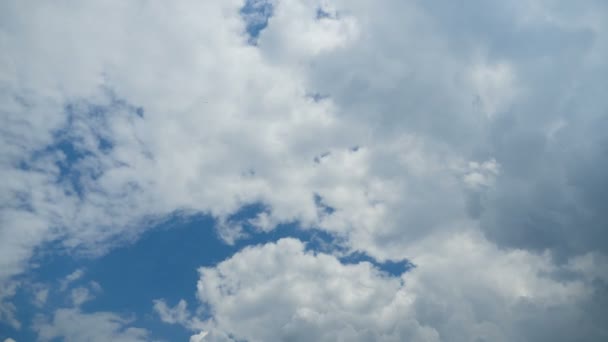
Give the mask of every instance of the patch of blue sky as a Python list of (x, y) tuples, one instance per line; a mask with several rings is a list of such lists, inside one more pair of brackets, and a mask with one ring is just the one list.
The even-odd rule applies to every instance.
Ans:
[(378, 269), (392, 276), (400, 275), (416, 267), (414, 264), (407, 260), (397, 260), (399, 261), (389, 260), (380, 262), (365, 253), (361, 252), (356, 252), (340, 258), (338, 259), (344, 264), (355, 264), (363, 262), (368, 262), (375, 266)]
[[(18, 341), (37, 341), (37, 334), (30, 328), (37, 315), (50, 315), (54, 309), (69, 306), (69, 298), (66, 294), (59, 295), (60, 280), (77, 269), (83, 264), (82, 260), (75, 259), (61, 253), (60, 243), (52, 242), (36, 250), (36, 256), (30, 260), (30, 270), (15, 279), (20, 285), (15, 295), (10, 301), (17, 307), (16, 318), (23, 326), (18, 330), (8, 325), (4, 321), (0, 321), (0, 341), (10, 337)], [(38, 285), (47, 286), (51, 289), (44, 305), (36, 306), (35, 301), (36, 290)]]
[(336, 15), (323, 9), (322, 7), (318, 7), (316, 11), (316, 16), (314, 17), (318, 20), (325, 19), (335, 19), (336, 17)]
[(315, 204), (320, 211), (324, 214), (330, 215), (335, 212), (335, 208), (332, 207), (324, 203), (323, 199), (320, 195), (316, 194), (314, 194), (314, 198)]
[(253, 45), (256, 45), (260, 33), (267, 27), (269, 19), (273, 14), (274, 8), (271, 2), (267, 0), (246, 0), (244, 5), (241, 9), (240, 14), (246, 25), (246, 32), (248, 36), (248, 42)]
[(233, 254), (239, 247), (226, 245), (219, 240), (214, 230), (215, 221), (208, 216), (198, 216), (187, 219), (175, 218), (143, 235), (138, 242), (118, 248), (98, 259), (79, 258), (63, 253), (49, 253), (53, 248), (47, 245), (42, 248), (45, 252), (37, 256), (32, 261), (40, 266), (32, 270), (20, 281), (30, 284), (43, 284), (50, 286), (49, 301), (42, 309), (33, 304), (33, 292), (31, 286), (22, 287), (13, 300), (18, 309), (18, 318), (25, 326), (17, 331), (5, 325), (0, 330), (9, 331), (9, 335), (18, 341), (36, 340), (36, 334), (31, 329), (31, 323), (37, 314), (49, 315), (58, 308), (71, 306), (69, 298), (69, 289), (61, 292), (60, 285), (61, 280), (78, 268), (84, 270), (84, 275), (70, 284), (70, 288), (86, 285), (93, 281), (101, 285), (102, 291), (92, 300), (81, 305), (82, 312), (108, 311), (136, 318), (131, 325), (148, 329), (154, 337), (171, 341), (188, 340), (190, 333), (179, 327), (161, 323), (158, 316), (152, 311), (153, 299), (165, 298), (172, 306), (183, 298), (192, 306), (196, 303), (195, 294), (198, 277), (197, 269), (201, 266), (211, 266)]

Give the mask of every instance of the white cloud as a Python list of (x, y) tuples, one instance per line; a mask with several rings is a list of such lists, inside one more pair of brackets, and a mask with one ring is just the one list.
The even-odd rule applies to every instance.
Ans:
[[(592, 285), (578, 280), (558, 281), (547, 275), (557, 270), (547, 255), (540, 256), (521, 251), (502, 251), (473, 231), (429, 239), (408, 252), (418, 256), (414, 261), (418, 267), (400, 276), (388, 276), (367, 263), (343, 265), (333, 256), (305, 251), (303, 243), (292, 239), (284, 239), (272, 244), (247, 248), (214, 268), (201, 268), (197, 295), (204, 304), (204, 313), (213, 315), (203, 326), (209, 341), (239, 340), (260, 341), (334, 341), (338, 340), (361, 341), (439, 341), (448, 338), (453, 341), (491, 340), (496, 341), (528, 340), (532, 336), (543, 336), (539, 340), (566, 341), (574, 339), (589, 340), (599, 336), (596, 331), (579, 330), (576, 320), (582, 317), (582, 306), (591, 294)], [(535, 326), (528, 325), (523, 319), (535, 316)], [(547, 324), (556, 324), (553, 330), (545, 331)]]
[(100, 284), (95, 281), (90, 281), (87, 287), (82, 286), (74, 288), (70, 291), (70, 298), (74, 307), (78, 307), (84, 303), (88, 301), (93, 300), (96, 296), (98, 294), (103, 290)]
[(263, 53), (273, 60), (277, 60), (292, 63), (293, 59), (309, 58), (338, 49), (343, 48), (356, 41), (360, 34), (359, 25), (355, 17), (343, 13), (339, 19), (331, 19), (315, 20), (316, 12), (322, 5), (316, 1), (276, 1), (274, 11), (269, 27), (260, 36), (258, 43)]
[(205, 340), (205, 335), (206, 337), (208, 333), (204, 331), (190, 337), (190, 342), (201, 342)]
[(17, 341), (11, 338), (7, 338), (3, 341), (6, 342), (15, 342)]
[[(7, 209), (3, 211), (5, 241), (14, 241), (5, 259), (6, 277), (21, 271), (34, 246), (62, 235), (64, 245), (102, 254), (114, 237), (133, 238), (151, 221), (175, 210), (202, 211), (224, 218), (244, 204), (262, 200), (270, 209), (263, 228), (269, 229), (281, 222), (301, 221), (304, 226), (319, 225), (352, 237), (352, 245), (382, 257), (401, 258), (382, 241), (390, 241), (406, 227), (417, 230), (405, 239), (466, 219), (463, 189), (455, 181), (451, 165), (460, 160), (505, 159), (492, 156), (497, 148), (488, 139), (493, 123), (475, 113), (473, 101), (480, 89), (489, 92), (481, 98), (495, 109), (520, 98), (511, 98), (509, 88), (514, 76), (531, 92), (543, 90), (518, 70), (529, 66), (514, 56), (492, 57), (491, 45), (480, 49), (467, 45), (457, 48), (451, 45), (451, 37), (476, 41), (473, 32), (446, 31), (451, 22), (433, 22), (437, 9), (408, 3), (393, 3), (371, 7), (359, 2), (320, 4), (339, 14), (336, 19), (314, 20), (317, 4), (290, 1), (277, 3), (276, 13), (261, 36), (258, 48), (248, 46), (240, 33), (244, 26), (238, 16), (239, 2), (183, 3), (190, 10), (144, 6), (136, 22), (126, 13), (137, 10), (123, 3), (118, 11), (109, 4), (91, 4), (68, 7), (21, 8), (25, 5), (6, 5), (14, 33), (4, 43), (12, 62), (5, 65), (5, 84), (17, 95), (3, 99), (8, 114), (5, 157)], [(58, 140), (51, 134), (67, 124), (66, 104), (71, 104), (71, 127), (64, 135), (88, 154), (72, 166), (80, 175), (80, 197), (69, 181), (55, 182), (60, 172), (54, 164), (66, 159), (62, 152), (50, 153), (39, 159), (25, 158), (32, 166), (28, 171), (15, 167), (24, 157)], [(321, 218), (314, 205), (313, 194), (318, 192), (336, 211), (333, 216)], [(90, 25), (80, 22), (92, 14), (108, 12), (113, 24)], [(473, 187), (488, 183), (487, 176), (472, 172), (464, 180)], [(338, 37), (349, 44), (334, 44), (326, 51), (323, 39), (308, 39), (309, 34), (315, 37)], [(113, 95), (143, 109), (143, 118), (138, 117), (132, 107), (112, 102)], [(155, 19), (168, 11), (174, 11), (168, 26), (157, 26)], [(46, 65), (55, 59), (73, 61), (31, 71), (28, 65)], [(318, 91), (331, 97), (316, 103), (304, 95)], [(109, 153), (97, 146), (101, 137), (115, 146)], [(333, 151), (328, 160), (318, 165), (312, 159), (327, 151)], [(16, 86), (18, 73), (32, 91), (26, 93)], [(509, 7), (509, 11), (494, 15), (517, 19), (518, 9)], [(224, 234), (229, 240), (241, 236), (238, 230), (227, 229)], [(210, 20), (194, 20), (188, 13), (210, 14)], [(42, 23), (25, 31), (19, 30), (28, 20)], [(91, 118), (91, 104), (106, 112)], [(358, 34), (334, 27), (356, 25)], [(315, 68), (303, 68), (298, 61), (314, 62)], [(101, 86), (112, 90), (112, 96), (99, 90)], [(362, 147), (356, 154), (348, 151), (355, 145)], [(96, 45), (82, 49), (85, 39)], [(396, 41), (388, 34), (405, 33)], [(305, 37), (306, 43), (295, 41), (291, 37)], [(54, 30), (42, 29), (52, 20)], [(80, 23), (83, 28), (77, 32), (70, 29)], [(407, 12), (408, 21), (396, 16)], [(151, 80), (151, 69), (160, 74)], [(22, 135), (21, 143), (10, 139)], [(56, 40), (55, 46), (41, 43)], [(321, 55), (307, 51), (325, 50)], [(52, 92), (59, 86), (64, 92)]]
[(84, 313), (77, 309), (60, 309), (56, 310), (51, 320), (47, 321), (41, 320), (34, 325), (34, 329), (38, 332), (40, 341), (50, 341), (58, 338), (64, 341), (68, 342), (89, 341), (94, 342), (111, 341), (126, 342), (149, 341), (148, 332), (144, 329), (134, 327), (130, 326), (130, 321), (113, 313), (106, 312)]
[[(101, 255), (119, 241), (130, 241), (171, 212), (212, 214), (222, 222), (244, 205), (260, 201), (269, 209), (251, 222), (267, 232), (280, 223), (297, 222), (304, 228), (317, 227), (339, 235), (350, 249), (365, 252), (380, 260), (409, 258), (422, 264), (416, 271), (424, 285), (415, 296), (429, 307), (412, 307), (411, 328), (423, 335), (454, 329), (463, 335), (508, 336), (509, 328), (491, 320), (479, 324), (463, 298), (479, 301), (500, 322), (506, 314), (500, 305), (518, 311), (528, 304), (511, 307), (508, 298), (533, 296), (532, 309), (544, 313), (537, 284), (547, 284), (551, 298), (564, 298), (575, 292), (576, 282), (562, 286), (534, 275), (568, 264), (581, 279), (606, 279), (590, 266), (607, 255), (606, 214), (605, 167), (606, 98), (602, 91), (606, 76), (606, 21), (601, 18), (605, 5), (596, 2), (576, 5), (561, 1), (500, 2), (471, 1), (464, 5), (408, 1), (276, 1), (274, 14), (255, 47), (248, 45), (239, 11), (243, 1), (184, 1), (174, 5), (112, 1), (49, 5), (11, 0), (0, 5), (0, 60), (0, 287), (0, 318), (16, 326), (9, 280), (26, 270), (34, 250), (56, 240), (69, 251)], [(450, 284), (451, 269), (443, 263), (465, 271), (490, 266), (489, 272), (476, 274), (485, 284), (476, 292), (469, 292), (472, 283), (456, 282), (453, 292), (437, 289), (427, 297), (434, 283), (427, 278)], [(504, 279), (490, 270), (504, 264), (513, 272), (514, 292), (503, 288)], [(444, 296), (464, 311), (462, 322), (442, 312)], [(244, 236), (238, 223), (220, 226), (226, 241)], [(68, 141), (79, 156), (76, 160), (52, 147)], [(315, 20), (315, 11), (319, 6), (335, 14), (333, 19)], [(388, 286), (397, 280), (383, 279), (361, 270), (370, 280)], [(329, 213), (315, 206), (315, 194), (333, 211)], [(471, 249), (460, 251), (448, 241), (459, 241)], [(467, 265), (455, 264), (461, 253), (470, 257)], [(436, 246), (455, 249), (446, 257)], [(520, 252), (522, 269), (513, 269)], [(468, 232), (477, 228), (488, 240)], [(424, 321), (436, 330), (416, 326)], [(63, 290), (79, 277), (61, 284)], [(313, 320), (305, 310), (301, 320)]]
[(79, 287), (72, 289), (70, 295), (73, 305), (77, 307), (79, 306), (85, 302), (89, 301), (94, 298), (93, 297), (90, 292), (88, 288), (82, 287)]
[(185, 300), (181, 299), (176, 306), (172, 308), (168, 307), (164, 300), (155, 300), (153, 308), (159, 315), (162, 321), (166, 323), (172, 324), (176, 324), (187, 325), (190, 317), (190, 314), (187, 308), (187, 304)]
[[(198, 297), (208, 304), (213, 317), (206, 329), (210, 341), (222, 340), (222, 337), (232, 335), (236, 339), (247, 339), (252, 341), (307, 340), (324, 341), (347, 340), (404, 340), (439, 340), (436, 331), (420, 326), (410, 315), (409, 305), (411, 298), (397, 294), (402, 285), (401, 280), (383, 275), (367, 263), (345, 266), (341, 264), (331, 255), (304, 253), (302, 244), (298, 240), (284, 239), (277, 243), (247, 249), (214, 268), (202, 268), (198, 289)], [(398, 308), (399, 317), (390, 317), (391, 311)], [(400, 320), (400, 326), (395, 325), (395, 318)]]
[(80, 279), (84, 274), (84, 270), (82, 269), (77, 269), (68, 275), (63, 279), (60, 282), (60, 289), (61, 291), (65, 291), (70, 285), (72, 283)]

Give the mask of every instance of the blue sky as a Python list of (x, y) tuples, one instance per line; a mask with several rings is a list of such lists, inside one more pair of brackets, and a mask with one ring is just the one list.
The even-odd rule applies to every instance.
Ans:
[(105, 1), (54, 4), (7, 1), (0, 4), (0, 235), (0, 341), (188, 341), (192, 342), (367, 341), (607, 341), (605, 321), (608, 293), (606, 188), (608, 101), (604, 95), (608, 76), (608, 7), (602, 0), (579, 3), (558, 0), (506, 1), (495, 3), (477, 0), (457, 5), (422, 1), (263, 0), (183, 1), (172, 3)]

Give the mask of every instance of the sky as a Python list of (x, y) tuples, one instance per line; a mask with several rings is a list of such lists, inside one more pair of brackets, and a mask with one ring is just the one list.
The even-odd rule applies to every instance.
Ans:
[(411, 0), (225, 0), (44, 2), (7, 0), (0, 5), (0, 341), (115, 341), (264, 342), (287, 341), (608, 341), (608, 176), (608, 2), (597, 0), (578, 2), (553, 0), (444, 2)]

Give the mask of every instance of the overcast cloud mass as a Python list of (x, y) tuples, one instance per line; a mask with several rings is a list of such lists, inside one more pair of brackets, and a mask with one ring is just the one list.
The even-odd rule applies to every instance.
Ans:
[[(0, 340), (23, 342), (29, 337), (43, 341), (175, 341), (190, 335), (190, 342), (215, 341), (608, 341), (608, 279), (608, 2), (535, 0), (526, 1), (280, 0), (133, 1), (1, 1), (0, 13)], [(94, 266), (121, 251), (134, 251), (144, 238), (169, 223), (169, 233), (202, 247), (196, 257), (180, 248), (141, 248), (119, 263), (145, 265), (155, 260), (146, 273), (162, 273), (165, 258), (197, 275), (182, 293), (152, 293), (143, 303), (105, 287), (123, 276), (107, 278)], [(196, 225), (208, 238), (197, 238), (179, 225), (204, 216), (213, 223)], [(60, 272), (48, 265), (58, 258), (65, 260)], [(168, 289), (182, 278), (162, 278)], [(125, 273), (125, 292), (134, 280)], [(88, 267), (71, 267), (86, 259)]]

